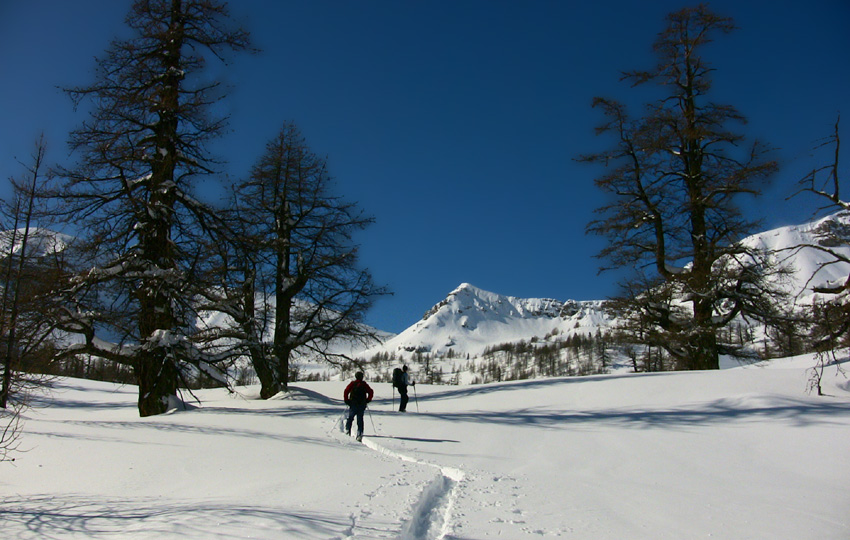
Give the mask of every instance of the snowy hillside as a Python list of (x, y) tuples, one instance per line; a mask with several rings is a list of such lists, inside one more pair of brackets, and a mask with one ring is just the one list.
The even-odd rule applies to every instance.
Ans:
[(829, 254), (812, 246), (818, 246), (832, 250), (850, 258), (850, 212), (839, 212), (808, 223), (777, 228), (748, 237), (742, 243), (755, 247), (759, 247), (775, 252), (776, 261), (789, 265), (793, 272), (788, 282), (783, 285), (796, 297), (799, 304), (806, 305), (811, 303), (813, 296), (812, 287), (844, 282), (850, 274), (850, 265), (843, 263), (834, 263), (835, 259)]
[(564, 334), (592, 334), (601, 328), (605, 328), (611, 323), (602, 311), (602, 301), (561, 301), (550, 299), (524, 299), (487, 292), (465, 282), (428, 311), (421, 320), (401, 333), (383, 343), (381, 347), (372, 348), (361, 355), (367, 357), (379, 351), (389, 352), (406, 358), (417, 352), (463, 357), (467, 355), (480, 356), (486, 348), (499, 344), (515, 342), (522, 340), (544, 339), (548, 336)]
[[(26, 248), (28, 257), (40, 258), (48, 255), (65, 251), (74, 237), (46, 229), (36, 228), (29, 229)], [(9, 254), (20, 255), (23, 244), (25, 229), (0, 231), (0, 257), (5, 257)]]
[(716, 371), (559, 378), (463, 387), (419, 385), (406, 415), (393, 412), (392, 390), (387, 383), (372, 383), (377, 394), (367, 414), (364, 444), (358, 444), (341, 432), (343, 382), (299, 383), (288, 396), (256, 401), (257, 387), (241, 387), (231, 396), (222, 389), (197, 391), (202, 407), (149, 418), (138, 418), (136, 387), (60, 378), (49, 396), (35, 400), (25, 419), (21, 450), (14, 463), (0, 463), (0, 516), (4, 539), (170, 539), (428, 540), (565, 538), (603, 540), (674, 540), (708, 538), (731, 540), (845, 540), (850, 537), (850, 515), (846, 507), (850, 472), (845, 460), (850, 441), (850, 383), (831, 366), (825, 375), (827, 398), (805, 394), (809, 356)]

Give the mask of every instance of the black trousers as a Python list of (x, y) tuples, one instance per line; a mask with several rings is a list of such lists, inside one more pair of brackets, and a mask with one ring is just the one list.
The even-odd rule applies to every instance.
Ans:
[(362, 435), (364, 430), (364, 415), (367, 405), (353, 404), (350, 406), (349, 415), (346, 424), (346, 432), (350, 433), (353, 421), (355, 417), (357, 421), (358, 435)]
[(409, 400), (408, 391), (406, 385), (398, 388), (400, 396), (400, 406), (399, 411), (402, 412), (406, 411), (406, 407)]

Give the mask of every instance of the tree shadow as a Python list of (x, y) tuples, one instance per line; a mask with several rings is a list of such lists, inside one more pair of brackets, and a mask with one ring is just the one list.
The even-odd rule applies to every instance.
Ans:
[[(498, 392), (523, 391), (533, 389), (572, 385), (580, 383), (584, 384), (609, 381), (626, 378), (634, 378), (637, 374), (621, 374), (613, 375), (607, 374), (605, 375), (595, 375), (576, 377), (564, 377), (520, 380), (495, 383), (489, 383), (481, 385), (457, 386), (442, 391), (432, 392), (422, 395), (416, 395), (415, 388), (409, 392), (411, 403), (416, 399), (421, 402), (450, 400), (480, 395), (486, 395)], [(660, 373), (653, 373), (639, 374), (640, 377), (658, 377), (669, 376), (675, 372)], [(383, 398), (373, 400), (377, 403), (389, 403), (392, 399)], [(397, 396), (394, 401), (399, 401)]]
[(141, 533), (150, 538), (176, 537), (281, 538), (323, 539), (346, 536), (351, 527), (351, 517), (326, 512), (302, 510), (292, 511), (267, 506), (193, 501), (177, 502), (158, 499), (121, 500), (96, 498), (91, 496), (70, 496), (41, 495), (32, 497), (6, 498), (0, 512), (5, 537), (59, 538), (71, 535), (88, 538), (108, 537), (115, 538)]
[[(241, 437), (254, 439), (331, 447), (336, 447), (335, 442), (326, 438), (301, 435), (292, 435), (277, 432), (218, 426), (206, 426), (160, 421), (151, 421), (146, 419), (139, 421), (82, 420), (65, 420), (55, 422), (57, 428), (29, 429), (29, 433), (51, 438), (63, 438), (101, 442), (120, 442), (128, 444), (169, 446), (180, 443), (161, 442), (148, 438), (133, 439), (121, 434), (127, 432), (142, 433), (146, 430), (153, 430), (157, 432), (180, 433), (185, 434), (216, 437)], [(105, 435), (103, 431), (98, 431), (96, 435), (88, 435), (79, 431), (63, 431), (62, 426), (70, 425), (102, 429), (113, 429), (117, 435), (113, 437)]]
[(597, 426), (617, 426), (633, 428), (647, 428), (664, 427), (669, 428), (699, 426), (755, 420), (782, 420), (797, 426), (820, 424), (850, 424), (850, 403), (834, 403), (814, 402), (784, 398), (773, 398), (773, 403), (755, 406), (732, 399), (725, 398), (709, 403), (665, 409), (613, 409), (574, 411), (554, 410), (540, 407), (498, 411), (468, 411), (441, 413), (422, 413), (430, 417), (452, 422), (487, 423), (514, 426), (535, 426), (562, 429), (592, 425)]
[[(121, 396), (122, 400), (125, 398), (129, 401), (97, 401), (66, 398), (63, 394), (69, 391), (81, 392), (91, 396), (93, 388), (76, 383), (76, 379), (57, 378), (51, 381), (49, 385), (45, 387), (43, 393), (34, 394), (30, 399), (30, 406), (38, 408), (44, 408), (105, 410), (128, 407), (135, 407), (138, 394), (136, 386), (116, 384), (114, 388), (109, 390), (96, 389), (95, 392)], [(112, 384), (95, 382), (93, 384)]]
[(297, 401), (303, 401), (308, 400), (322, 403), (326, 405), (339, 406), (343, 405), (343, 399), (335, 399), (318, 392), (301, 387), (295, 386), (290, 386), (290, 390), (293, 394), (293, 399)]
[(427, 438), (407, 437), (397, 436), (375, 435), (369, 435), (369, 438), (378, 439), (388, 439), (410, 441), (416, 442), (435, 443), (458, 443), (461, 441), (450, 439), (431, 439)]
[[(264, 416), (305, 417), (314, 416), (321, 417), (330, 414), (339, 414), (347, 408), (342, 399), (335, 399), (316, 391), (291, 385), (288, 393), (275, 396), (267, 400), (245, 398), (246, 402), (272, 404), (281, 404), (280, 407), (269, 406), (261, 408), (223, 406), (219, 405), (207, 405), (201, 404), (192, 408), (194, 412), (205, 414), (230, 414)], [(310, 407), (286, 407), (289, 403), (298, 404), (310, 404)], [(179, 414), (186, 411), (174, 411)]]

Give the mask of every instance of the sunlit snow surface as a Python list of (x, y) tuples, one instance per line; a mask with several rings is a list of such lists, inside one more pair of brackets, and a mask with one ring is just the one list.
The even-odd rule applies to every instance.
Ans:
[(850, 538), (847, 451), (850, 446), (850, 383), (832, 367), (825, 373), (825, 398), (805, 394), (810, 356), (718, 371), (537, 380), (465, 387), (416, 386), (407, 415), (394, 412), (390, 385), (375, 383), (376, 397), (367, 415), (365, 445), (341, 433), (343, 382), (299, 383), (290, 394), (267, 401), (253, 399), (257, 388), (241, 388), (236, 396), (220, 390), (198, 392), (202, 406), (151, 418), (138, 418), (135, 387), (60, 378), (50, 396), (35, 401), (26, 415), (22, 447), (14, 463), (0, 463), (0, 520), (3, 538), (95, 538), (424, 539), (541, 538), (682, 540), (695, 538), (844, 540)]

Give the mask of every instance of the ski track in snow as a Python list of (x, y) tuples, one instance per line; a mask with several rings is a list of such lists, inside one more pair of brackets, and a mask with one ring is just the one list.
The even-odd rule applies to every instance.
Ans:
[(415, 459), (411, 457), (388, 449), (365, 437), (362, 442), (367, 447), (384, 455), (403, 461), (431, 467), (437, 470), (435, 477), (423, 490), (417, 503), (414, 505), (411, 519), (403, 526), (400, 540), (443, 540), (451, 529), (451, 519), (455, 502), (462, 482), (465, 476), (463, 471), (449, 467), (444, 467)]
[[(410, 463), (435, 469), (436, 473), (434, 477), (425, 487), (420, 494), (418, 500), (412, 507), (410, 519), (405, 522), (400, 533), (399, 540), (447, 540), (451, 531), (453, 511), (465, 474), (461, 469), (446, 467), (420, 460), (387, 448), (376, 443), (365, 436), (361, 441), (362, 445), (384, 456), (406, 463)], [(346, 531), (346, 539), (356, 539), (357, 518), (353, 513), (350, 517), (352, 521), (351, 527)], [(345, 413), (337, 423), (339, 431), (344, 434)], [(376, 493), (366, 495), (371, 499)]]

